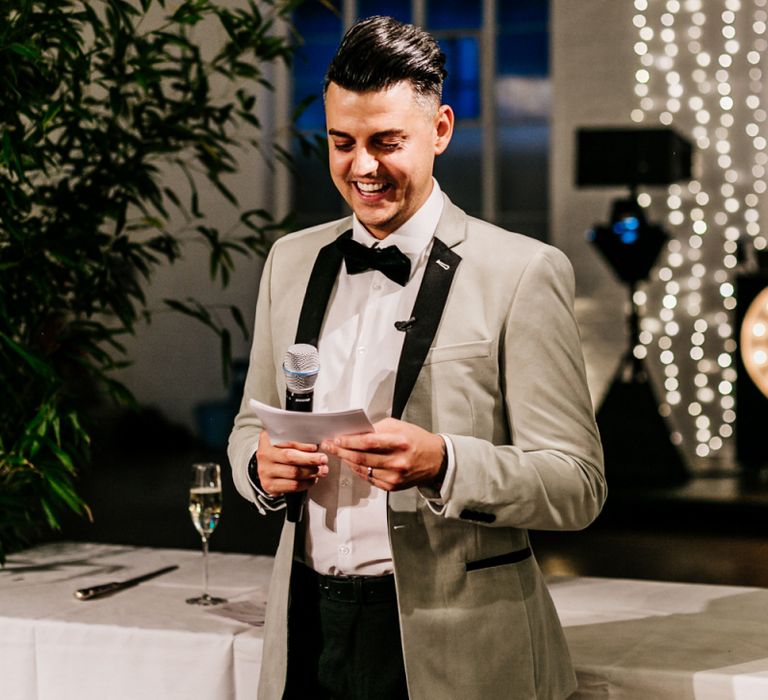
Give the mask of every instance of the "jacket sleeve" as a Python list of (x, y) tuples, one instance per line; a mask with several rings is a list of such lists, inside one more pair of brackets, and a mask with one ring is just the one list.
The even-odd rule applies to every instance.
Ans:
[(500, 388), (512, 444), (498, 445), (469, 435), (449, 434), (455, 450), (456, 468), (451, 490), (441, 515), (493, 526), (541, 529), (579, 529), (587, 526), (599, 513), (606, 497), (602, 451), (587, 383), (579, 333), (574, 314), (574, 280), (572, 268), (564, 253), (547, 245), (538, 250), (524, 270), (509, 307), (499, 343)]
[(257, 302), (252, 344), (243, 398), (229, 439), (228, 454), (233, 474), (233, 481), (239, 493), (245, 498), (255, 504), (261, 513), (282, 507), (285, 500), (281, 497), (271, 497), (254, 486), (248, 475), (248, 466), (257, 449), (259, 437), (262, 429), (261, 423), (247, 402), (251, 397), (273, 406), (280, 405), (274, 362), (271, 324), (272, 276), (274, 246), (263, 267)]

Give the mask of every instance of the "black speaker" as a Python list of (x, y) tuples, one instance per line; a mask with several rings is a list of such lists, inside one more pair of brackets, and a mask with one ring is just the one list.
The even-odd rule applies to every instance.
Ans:
[[(740, 341), (735, 364), (737, 375), (735, 387), (736, 409), (736, 421), (734, 425), (736, 448), (736, 456), (739, 464), (747, 470), (755, 471), (768, 466), (768, 397), (763, 393), (750, 376), (745, 365), (742, 353), (743, 348)], [(735, 337), (740, 339), (745, 315), (747, 314), (753, 301), (760, 293), (768, 287), (768, 272), (761, 271), (753, 273), (737, 275), (735, 288), (737, 303), (735, 318)]]
[(677, 181), (691, 179), (692, 146), (688, 141), (672, 129), (658, 128), (631, 129), (627, 128), (579, 128), (577, 132), (576, 185), (580, 187), (607, 186), (666, 185)]

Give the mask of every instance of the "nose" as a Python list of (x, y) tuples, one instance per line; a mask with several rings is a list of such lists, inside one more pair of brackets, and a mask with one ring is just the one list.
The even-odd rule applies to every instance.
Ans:
[(351, 171), (352, 177), (361, 177), (375, 175), (378, 167), (378, 160), (366, 149), (362, 147), (355, 150)]

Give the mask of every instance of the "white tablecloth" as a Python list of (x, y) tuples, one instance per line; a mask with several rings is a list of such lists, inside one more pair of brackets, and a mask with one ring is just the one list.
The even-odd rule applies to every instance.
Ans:
[(565, 630), (579, 681), (579, 689), (572, 700), (591, 698), (637, 700), (768, 700), (768, 589), (593, 578), (549, 580), (549, 587)]
[[(10, 557), (0, 576), (0, 699), (5, 700), (135, 700), (139, 698), (215, 700), (255, 697), (262, 647), (263, 612), (272, 559), (267, 557), (210, 553), (210, 593), (228, 598), (230, 604), (208, 608), (185, 604), (186, 598), (199, 594), (202, 584), (202, 554), (188, 550), (164, 550), (121, 546), (67, 543), (42, 546)], [(177, 570), (100, 600), (79, 601), (72, 595), (76, 588), (129, 578), (170, 564), (179, 564)]]
[[(211, 553), (211, 593), (229, 598), (230, 604), (213, 608), (186, 605), (185, 599), (201, 591), (201, 556), (199, 552), (87, 544), (59, 544), (40, 547), (10, 557), (6, 568), (0, 571), (0, 700), (135, 700), (139, 698), (217, 700), (255, 697), (262, 647), (262, 619), (272, 561), (269, 557)], [(561, 578), (548, 583), (567, 637), (580, 685), (572, 700), (768, 700), (768, 589), (593, 578)], [(180, 569), (104, 599), (82, 602), (73, 597), (74, 589), (133, 576), (170, 564), (178, 564)]]

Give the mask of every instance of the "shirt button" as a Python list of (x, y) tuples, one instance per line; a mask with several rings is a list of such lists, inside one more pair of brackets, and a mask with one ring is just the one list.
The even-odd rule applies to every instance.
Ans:
[(345, 545), (341, 545), (338, 550), (341, 555), (348, 555), (350, 552), (350, 548)]
[(375, 282), (372, 286), (375, 291), (379, 291), (382, 287), (382, 286), (379, 282)]
[(366, 353), (366, 349), (365, 346), (360, 346), (357, 348), (357, 352), (361, 355), (363, 355)]
[(342, 478), (340, 482), (340, 485), (344, 487), (349, 487), (351, 484), (351, 480), (348, 478)]

